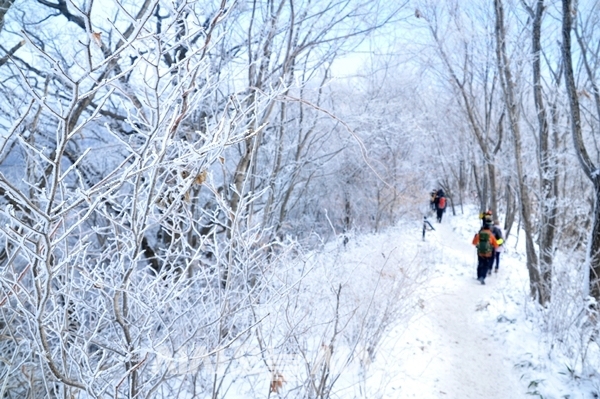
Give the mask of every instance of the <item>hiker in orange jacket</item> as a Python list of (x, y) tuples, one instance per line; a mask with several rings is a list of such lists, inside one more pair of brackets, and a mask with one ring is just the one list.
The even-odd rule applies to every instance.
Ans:
[(491, 229), (491, 224), (485, 223), (479, 232), (475, 234), (472, 244), (476, 246), (478, 258), (477, 277), (481, 284), (485, 284), (485, 278), (488, 274), (488, 270), (492, 267), (494, 259), (494, 252), (499, 246)]

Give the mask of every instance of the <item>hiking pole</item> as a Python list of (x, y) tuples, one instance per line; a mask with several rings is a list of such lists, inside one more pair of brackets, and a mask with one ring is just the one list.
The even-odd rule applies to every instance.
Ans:
[(429, 229), (431, 230), (435, 230), (433, 226), (431, 224), (427, 219), (427, 216), (424, 216), (423, 225), (422, 236), (423, 242), (425, 239), (425, 235), (427, 230)]

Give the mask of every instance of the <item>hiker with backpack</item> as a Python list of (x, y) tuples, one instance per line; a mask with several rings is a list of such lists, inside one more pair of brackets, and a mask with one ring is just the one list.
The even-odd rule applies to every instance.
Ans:
[[(504, 242), (502, 229), (501, 229), (499, 220), (494, 220), (494, 223), (492, 227), (492, 232), (499, 246), (494, 251), (495, 266), (494, 270), (497, 274), (499, 267), (500, 254), (503, 250), (503, 244)], [(492, 260), (490, 267), (489, 274), (491, 274), (491, 268), (494, 263)]]
[(493, 214), (492, 210), (488, 209), (487, 211), (480, 213), (479, 217), (482, 221), (482, 227), (487, 224), (491, 226), (493, 221)]
[(436, 196), (436, 200), (435, 202), (437, 214), (437, 220), (440, 224), (441, 223), (443, 214), (445, 212), (446, 204), (446, 200), (444, 192), (441, 188), (440, 190), (437, 191)]
[(477, 275), (477, 279), (482, 285), (485, 284), (485, 279), (488, 273), (488, 270), (492, 267), (494, 259), (494, 251), (498, 248), (498, 244), (491, 229), (491, 224), (485, 223), (478, 233), (473, 238), (472, 244), (476, 246), (478, 259)]
[(436, 210), (436, 206), (437, 190), (434, 189), (430, 194), (430, 208), (433, 212), (434, 211)]

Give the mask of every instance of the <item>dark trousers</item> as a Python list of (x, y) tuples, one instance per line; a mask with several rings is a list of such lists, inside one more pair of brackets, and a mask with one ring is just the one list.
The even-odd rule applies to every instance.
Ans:
[(441, 223), (443, 214), (444, 213), (444, 209), (439, 209), (438, 207), (437, 212), (437, 221)]
[[(495, 252), (494, 259), (495, 257), (495, 267), (497, 271), (499, 268), (500, 252)], [(494, 262), (492, 261), (490, 266), (490, 270), (492, 267)]]
[(494, 259), (491, 255), (489, 257), (485, 257), (480, 255), (478, 255), (478, 259), (477, 276), (478, 279), (482, 278), (485, 279), (490, 268)]

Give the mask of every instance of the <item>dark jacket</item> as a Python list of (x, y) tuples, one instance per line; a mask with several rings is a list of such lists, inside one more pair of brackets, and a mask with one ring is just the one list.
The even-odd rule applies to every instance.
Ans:
[(498, 226), (494, 225), (492, 227), (492, 232), (496, 240), (503, 239), (503, 236), (502, 231)]

